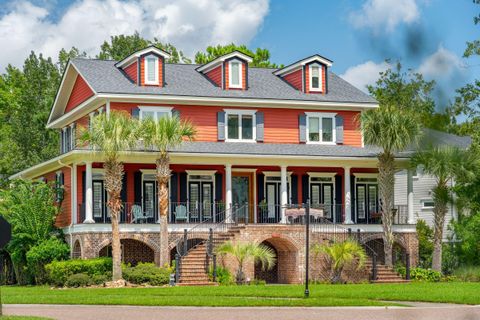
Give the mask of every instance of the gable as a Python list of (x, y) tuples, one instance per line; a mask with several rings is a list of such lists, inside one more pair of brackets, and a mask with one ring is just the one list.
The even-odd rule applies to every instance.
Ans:
[(74, 85), (72, 89), (67, 103), (65, 109), (65, 113), (69, 112), (75, 108), (80, 104), (89, 98), (94, 94), (86, 82), (83, 77), (78, 74), (75, 81)]
[(303, 89), (302, 70), (301, 68), (297, 70), (288, 74), (283, 77), (285, 81), (286, 81), (296, 89), (302, 91)]
[(136, 61), (125, 68), (124, 67), (124, 71), (127, 75), (134, 83), (138, 84), (138, 62)]

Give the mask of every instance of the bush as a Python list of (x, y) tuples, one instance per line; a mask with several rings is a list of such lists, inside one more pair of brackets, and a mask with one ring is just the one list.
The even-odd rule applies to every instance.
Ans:
[(250, 283), (253, 285), (266, 285), (266, 280), (259, 279), (255, 279)]
[(169, 283), (170, 275), (172, 272), (171, 268), (158, 268), (155, 264), (151, 263), (139, 263), (136, 267), (124, 266), (123, 273), (124, 279), (132, 283), (137, 284), (148, 284), (154, 286), (158, 286), (165, 285)]
[(92, 284), (92, 280), (90, 276), (84, 273), (79, 273), (71, 275), (70, 275), (65, 282), (65, 286), (77, 288), (78, 287), (84, 287), (88, 286)]
[(423, 220), (418, 220), (416, 227), (419, 245), (419, 267), (423, 268), (427, 268), (431, 267), (432, 262), (433, 246), (433, 229), (427, 225), (427, 223)]
[(457, 279), (461, 281), (474, 282), (480, 282), (480, 266), (463, 266), (465, 267), (461, 267), (456, 270), (455, 270), (454, 274)]
[[(429, 269), (419, 268), (412, 268), (410, 271), (410, 279), (416, 281), (434, 282), (438, 282), (442, 280), (442, 277), (440, 272)], [(399, 267), (395, 270), (404, 278), (406, 277), (406, 268), (404, 267)]]
[[(234, 283), (234, 279), (232, 275), (228, 269), (226, 268), (221, 267), (217, 267), (216, 270), (216, 282), (220, 284), (221, 285), (231, 285)], [(210, 268), (209, 274), (209, 278), (213, 281), (213, 268)]]
[(38, 284), (45, 284), (48, 280), (47, 273), (45, 270), (45, 265), (53, 261), (65, 260), (69, 258), (69, 254), (70, 250), (68, 245), (64, 242), (56, 238), (51, 238), (41, 242), (37, 245), (31, 248), (26, 254), (27, 264), (28, 267), (35, 276), (35, 282)]
[(112, 278), (112, 274), (110, 273), (106, 273), (108, 274), (102, 275), (97, 274), (92, 276), (91, 279), (92, 284), (97, 285), (101, 285), (111, 280)]
[(63, 286), (67, 280), (71, 275), (82, 273), (86, 274), (90, 277), (97, 275), (109, 275), (112, 269), (112, 262), (111, 258), (97, 258), (95, 259), (90, 259), (84, 260), (78, 259), (63, 261), (55, 261), (45, 266), (45, 268), (48, 274), (48, 280), (50, 284), (58, 286)]

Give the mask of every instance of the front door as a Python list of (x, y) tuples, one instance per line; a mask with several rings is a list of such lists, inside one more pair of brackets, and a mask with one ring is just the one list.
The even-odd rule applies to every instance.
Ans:
[(232, 174), (232, 200), (234, 207), (240, 208), (240, 210), (236, 212), (238, 221), (247, 223), (249, 222), (253, 222), (253, 175), (254, 174), (250, 173), (237, 172)]
[(107, 218), (106, 197), (106, 192), (104, 188), (104, 184), (103, 180), (92, 180), (93, 194), (93, 217), (95, 222), (100, 223), (110, 223), (109, 215)]
[(144, 218), (142, 218), (144, 222), (155, 223), (158, 210), (157, 205), (158, 207), (157, 200), (157, 185), (156, 181), (143, 181), (143, 204)]
[(189, 192), (190, 200), (189, 204), (190, 222), (193, 222), (211, 220), (213, 217), (213, 183), (205, 181), (193, 181), (189, 183)]
[(374, 184), (356, 184), (356, 203), (357, 223), (366, 223), (370, 222), (378, 216), (378, 185)]
[(324, 217), (330, 220), (332, 219), (332, 215), (334, 211), (333, 183), (310, 183), (310, 199), (312, 208), (319, 208), (324, 210)]
[(268, 182), (264, 185), (266, 185), (266, 201), (267, 207), (266, 214), (264, 213), (261, 217), (262, 221), (259, 222), (264, 223), (276, 223), (279, 221), (280, 213), (280, 184), (275, 182)]

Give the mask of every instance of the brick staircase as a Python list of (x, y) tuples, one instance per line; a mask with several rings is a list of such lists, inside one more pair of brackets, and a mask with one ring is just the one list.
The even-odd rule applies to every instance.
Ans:
[[(374, 283), (406, 283), (410, 282), (410, 281), (403, 279), (400, 275), (396, 273), (394, 269), (385, 265), (377, 263), (377, 279), (371, 282)], [(368, 271), (370, 275), (372, 274), (372, 270), (373, 264), (371, 258), (369, 258), (365, 264)]]
[[(205, 241), (195, 246), (189, 250), (186, 256), (182, 257), (180, 268), (179, 286), (199, 286), (216, 285), (216, 283), (210, 281), (206, 268), (207, 258), (207, 242)], [(227, 232), (215, 235), (213, 239), (214, 245), (215, 247), (223, 243), (232, 239), (245, 228), (242, 226), (234, 226)]]

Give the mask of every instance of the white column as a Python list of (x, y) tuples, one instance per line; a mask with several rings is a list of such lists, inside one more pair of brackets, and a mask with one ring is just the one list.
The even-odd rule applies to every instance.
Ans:
[(231, 208), (232, 206), (232, 168), (231, 164), (227, 164), (226, 166), (225, 164), (225, 179), (226, 197), (225, 202), (226, 208), (227, 210)]
[(414, 218), (414, 213), (413, 204), (414, 200), (413, 187), (413, 170), (408, 168), (407, 173), (407, 208), (408, 218), (407, 223), (409, 224), (413, 224), (415, 223)]
[(285, 222), (285, 213), (286, 207), (288, 203), (287, 182), (287, 166), (283, 165), (281, 167), (281, 176), (280, 195), (281, 201), (280, 206), (281, 204), (281, 211), (280, 209), (281, 214), (280, 218), (281, 222)]
[(351, 189), (350, 167), (344, 167), (344, 187), (345, 209), (345, 224), (353, 224), (352, 215), (351, 191)]
[(73, 164), (72, 167), (71, 172), (72, 170), (71, 177), (71, 200), (72, 206), (71, 204), (72, 220), (72, 224), (76, 224), (78, 223), (77, 219), (78, 205), (77, 201), (78, 197), (77, 192), (77, 164)]
[(107, 99), (106, 104), (106, 115), (109, 116), (110, 114), (110, 101), (111, 100)]
[(85, 202), (85, 219), (84, 223), (94, 223), (93, 216), (93, 193), (92, 172), (92, 163), (87, 161), (86, 166), (86, 186), (85, 191), (86, 189)]

